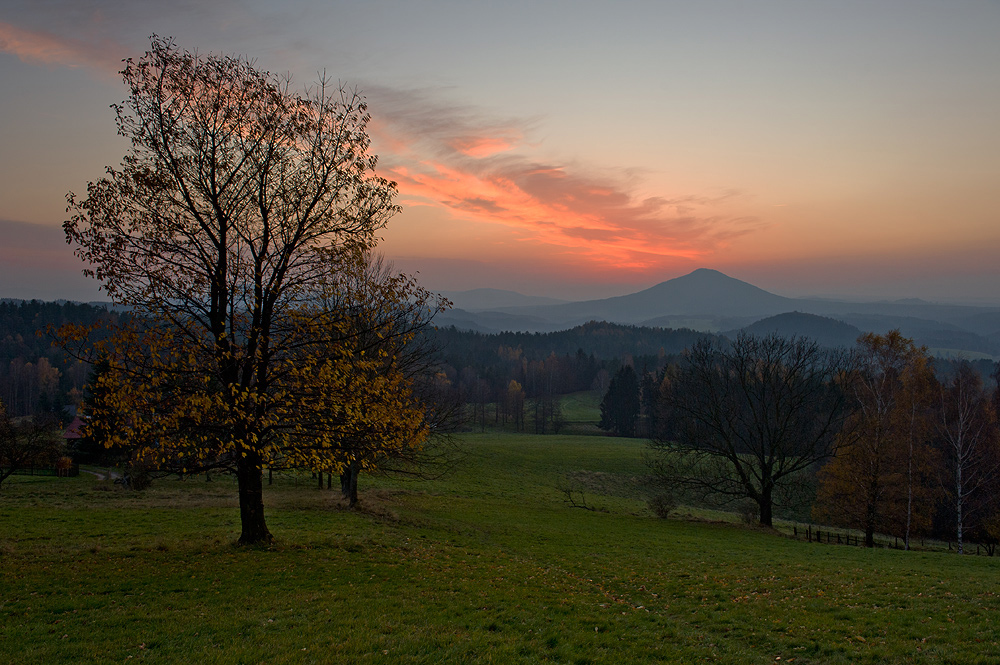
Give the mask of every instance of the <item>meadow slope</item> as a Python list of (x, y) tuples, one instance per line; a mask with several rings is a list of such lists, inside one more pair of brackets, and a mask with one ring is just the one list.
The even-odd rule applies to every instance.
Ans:
[[(729, 523), (657, 519), (628, 488), (644, 471), (640, 441), (590, 436), (536, 436), (488, 433), (463, 436), (464, 459), (447, 477), (432, 481), (411, 482), (362, 476), (361, 511), (343, 510), (336, 491), (318, 490), (309, 476), (279, 476), (265, 494), (269, 526), (279, 541), (267, 549), (234, 547), (239, 521), (234, 482), (228, 477), (159, 480), (145, 493), (128, 493), (88, 475), (73, 479), (14, 478), (0, 490), (0, 662), (299, 663), (620, 663), (624, 662), (825, 663), (999, 663), (1000, 559), (812, 544)], [(565, 487), (581, 488), (590, 511), (567, 504)]]

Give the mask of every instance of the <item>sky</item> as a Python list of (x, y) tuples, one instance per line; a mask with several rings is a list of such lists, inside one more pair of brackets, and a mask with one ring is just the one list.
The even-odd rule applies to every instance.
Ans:
[(1000, 0), (726, 0), (670, 1), (330, 1), (0, 0), (0, 297), (104, 300), (61, 235), (68, 191), (80, 193), (126, 153), (110, 105), (124, 100), (121, 59), (142, 56), (153, 34), (173, 37), (183, 49), (248, 56), (263, 70), (290, 74), (303, 87), (323, 73), (366, 94), (372, 119), (369, 129), (382, 175), (398, 182), (400, 212), (382, 233), (381, 252), (432, 290), (453, 291), (487, 287), (574, 300), (630, 293), (707, 266), (782, 295), (888, 299), (918, 297), (933, 301), (1000, 304)]

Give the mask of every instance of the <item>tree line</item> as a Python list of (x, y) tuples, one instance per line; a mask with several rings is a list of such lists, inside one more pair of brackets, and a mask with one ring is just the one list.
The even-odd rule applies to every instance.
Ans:
[(121, 315), (102, 307), (79, 303), (7, 300), (0, 302), (0, 400), (5, 404), (10, 417), (15, 418), (45, 413), (60, 415), (63, 406), (79, 403), (90, 369), (86, 363), (70, 357), (60, 345), (54, 343), (53, 331), (60, 326), (71, 322), (89, 326), (101, 320), (116, 319)]
[(466, 427), (483, 429), (488, 426), (509, 426), (538, 433), (557, 433), (563, 424), (559, 396), (592, 389), (604, 394), (619, 367), (634, 365), (654, 374), (704, 334), (693, 331), (631, 326), (604, 322), (591, 322), (568, 330), (550, 333), (509, 332), (493, 334), (457, 330), (453, 327), (431, 330), (426, 333), (440, 352), (439, 370), (444, 384), (456, 402), (464, 405)]
[[(658, 395), (653, 422), (650, 465), (668, 491), (718, 502), (753, 506), (760, 524), (771, 527), (776, 509), (812, 504), (812, 516), (821, 523), (860, 530), (871, 547), (876, 533), (899, 537), (908, 549), (913, 539), (931, 536), (956, 541), (960, 553), (969, 539), (993, 547), (1000, 541), (1000, 428), (996, 422), (1000, 395), (994, 378), (990, 387), (971, 364), (960, 362), (934, 366), (926, 350), (894, 331), (883, 335), (863, 334), (854, 350), (823, 349), (810, 340), (740, 334), (733, 341), (706, 338), (693, 345), (678, 362), (662, 369), (656, 380)], [(628, 381), (633, 400), (640, 395), (636, 380)], [(627, 376), (625, 368), (615, 378)]]

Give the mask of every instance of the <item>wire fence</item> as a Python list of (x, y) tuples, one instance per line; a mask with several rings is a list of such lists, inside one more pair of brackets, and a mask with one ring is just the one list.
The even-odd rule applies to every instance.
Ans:
[[(792, 523), (778, 528), (788, 536), (798, 540), (813, 543), (865, 547), (865, 535), (859, 531), (829, 527), (822, 527), (810, 524)], [(921, 538), (911, 538), (910, 550), (923, 551), (957, 551), (957, 543), (949, 541)], [(905, 538), (882, 534), (875, 534), (873, 546), (877, 548), (906, 550)], [(997, 544), (964, 541), (963, 553), (990, 556), (997, 554)]]

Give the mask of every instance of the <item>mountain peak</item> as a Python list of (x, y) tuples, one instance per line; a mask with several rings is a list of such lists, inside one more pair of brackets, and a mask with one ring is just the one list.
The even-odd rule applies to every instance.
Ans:
[(720, 299), (732, 302), (738, 306), (747, 300), (765, 299), (770, 303), (780, 302), (785, 303), (787, 299), (768, 292), (747, 282), (729, 276), (717, 270), (706, 268), (699, 268), (686, 275), (665, 281), (633, 295), (646, 294), (669, 298), (673, 302), (685, 302), (700, 308)]
[(732, 279), (720, 271), (714, 269), (708, 268), (697, 268), (690, 273), (685, 277), (704, 276), (720, 276)]
[(772, 315), (791, 309), (789, 299), (773, 294), (713, 269), (701, 268), (686, 275), (665, 281), (637, 293), (605, 299), (580, 302), (556, 306), (550, 309), (549, 315), (559, 320), (575, 323), (582, 319), (604, 319), (617, 322), (636, 324), (664, 315), (701, 315), (735, 317), (758, 315)]

